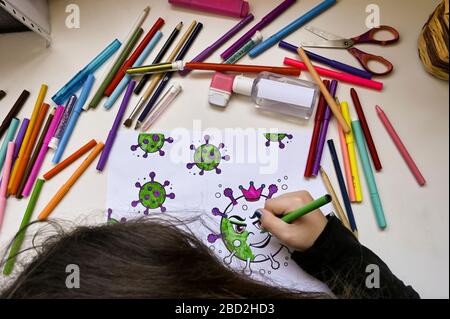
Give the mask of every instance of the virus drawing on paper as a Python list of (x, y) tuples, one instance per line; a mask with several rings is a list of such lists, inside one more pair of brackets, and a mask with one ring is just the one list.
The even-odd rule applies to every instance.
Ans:
[(279, 134), (269, 133), (264, 135), (267, 141), (266, 144), (267, 147), (271, 147), (269, 146), (274, 143), (278, 144), (280, 149), (284, 149), (289, 141), (293, 139), (293, 135), (284, 133), (283, 134)]
[(166, 143), (170, 144), (174, 142), (173, 138), (169, 137), (168, 138), (163, 134), (140, 134), (138, 138), (138, 145), (131, 145), (131, 151), (135, 152), (139, 150), (139, 149), (144, 152), (143, 157), (147, 158), (149, 154), (159, 153), (160, 157), (166, 155), (163, 149)]
[[(269, 233), (262, 233), (260, 221), (254, 212), (257, 208), (264, 207), (264, 202), (279, 191), (278, 185), (271, 184), (266, 190), (266, 185), (262, 185), (257, 189), (252, 181), (249, 188), (239, 187), (239, 191), (242, 195), (236, 197), (234, 192), (231, 188), (227, 188), (223, 191), (223, 195), (229, 200), (229, 204), (223, 209), (213, 208), (212, 211), (213, 216), (221, 218), (220, 225), (220, 232), (211, 234), (206, 238), (211, 245), (221, 240), (228, 252), (223, 259), (225, 264), (229, 265), (236, 259), (245, 262), (244, 273), (251, 275), (253, 265), (259, 264), (262, 268), (258, 272), (265, 272), (266, 264), (269, 265), (271, 270), (279, 269), (281, 265), (277, 258), (285, 246), (273, 239)], [(222, 196), (219, 192), (216, 197)], [(216, 249), (212, 245), (211, 249)], [(268, 274), (272, 273), (269, 269)]]
[(113, 209), (108, 209), (107, 212), (107, 224), (109, 225), (113, 225), (121, 223), (124, 223), (128, 220), (124, 217), (120, 219), (122, 220), (119, 221), (111, 216), (113, 215)]
[(163, 205), (167, 199), (175, 199), (175, 193), (168, 193), (168, 189), (171, 184), (169, 181), (166, 181), (162, 184), (155, 180), (156, 174), (153, 172), (149, 173), (150, 181), (142, 183), (138, 181), (135, 185), (138, 190), (139, 188), (138, 200), (132, 202), (131, 205), (135, 208), (141, 205), (145, 210), (143, 211), (144, 215), (148, 215), (151, 210), (160, 209), (161, 213), (166, 211), (166, 209)]
[(226, 146), (222, 143), (217, 146), (210, 143), (211, 137), (207, 135), (204, 137), (205, 143), (198, 147), (194, 145), (190, 146), (191, 151), (194, 151), (194, 162), (187, 164), (187, 168), (190, 170), (196, 167), (200, 170), (199, 175), (204, 175), (205, 172), (214, 171), (218, 174), (221, 174), (222, 171), (219, 167), (222, 161), (229, 161), (231, 158), (227, 155), (223, 155)]

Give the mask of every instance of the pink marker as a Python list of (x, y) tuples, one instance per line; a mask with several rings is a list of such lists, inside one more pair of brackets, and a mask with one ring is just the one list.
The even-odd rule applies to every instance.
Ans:
[(395, 144), (417, 181), (420, 186), (424, 186), (426, 183), (426, 181), (410, 154), (403, 143), (389, 119), (381, 108), (381, 107), (377, 105), (376, 110), (379, 117)]
[[(314, 67), (319, 75), (327, 77), (348, 83), (381, 91), (383, 88), (383, 83), (376, 81), (363, 78), (349, 74), (341, 72), (339, 72), (316, 66)], [(304, 71), (308, 71), (307, 67), (303, 62), (289, 58), (285, 58), (284, 63), (286, 65), (294, 67)]]
[(249, 12), (250, 7), (248, 1), (238, 0), (168, 0), (172, 5), (184, 7), (191, 9), (195, 9), (208, 12), (234, 17), (239, 17), (243, 18), (247, 16)]
[(6, 157), (4, 166), (3, 171), (3, 180), (1, 184), (0, 191), (0, 230), (2, 225), (4, 217), (4, 213), (6, 208), (7, 196), (6, 198), (7, 192), (7, 188), (10, 176), (11, 169), (14, 152), (15, 144), (14, 142), (10, 142), (8, 145)]
[(55, 114), (51, 124), (44, 139), (44, 141), (37, 158), (29, 177), (22, 193), (22, 197), (28, 197), (30, 194), (38, 174), (42, 166), (47, 152), (49, 147), (49, 144), (55, 133), (63, 114), (64, 110), (64, 106), (59, 106), (55, 112)]

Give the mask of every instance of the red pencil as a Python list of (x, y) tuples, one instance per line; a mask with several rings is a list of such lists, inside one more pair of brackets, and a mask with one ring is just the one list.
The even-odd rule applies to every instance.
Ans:
[(360, 120), (362, 128), (372, 159), (376, 171), (382, 171), (382, 165), (377, 152), (367, 121), (361, 104), (356, 90), (353, 87), (351, 90), (351, 96), (357, 112), (359, 120)]
[(126, 60), (119, 70), (110, 84), (105, 91), (105, 95), (109, 97), (113, 92), (122, 79), (125, 75), (127, 69), (132, 67), (136, 61), (145, 49), (157, 31), (163, 26), (165, 22), (162, 18), (158, 18), (158, 19), (138, 46), (128, 60)]
[[(326, 108), (326, 102), (323, 95), (321, 93), (320, 97), (317, 110), (316, 112), (315, 121), (308, 157), (304, 177), (308, 178), (312, 177), (313, 173), (313, 167), (317, 148), (318, 140), (319, 139), (322, 122), (323, 121)], [(331, 81), (325, 80), (323, 81), (328, 90)]]

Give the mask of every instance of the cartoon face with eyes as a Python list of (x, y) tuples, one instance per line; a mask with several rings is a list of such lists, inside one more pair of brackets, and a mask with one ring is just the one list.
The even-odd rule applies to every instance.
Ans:
[(208, 236), (208, 241), (212, 243), (221, 238), (223, 242), (230, 254), (224, 258), (225, 264), (230, 264), (235, 257), (247, 263), (244, 272), (251, 272), (250, 264), (270, 261), (272, 269), (279, 269), (280, 263), (274, 259), (284, 247), (268, 233), (262, 232), (261, 224), (254, 212), (259, 208), (264, 207), (264, 202), (278, 192), (278, 187), (274, 185), (269, 186), (269, 195), (263, 195), (265, 184), (258, 189), (254, 188), (254, 182), (250, 182), (250, 188), (244, 189), (241, 185), (242, 196), (234, 198), (233, 191), (229, 188), (224, 190), (224, 195), (230, 199), (231, 203), (222, 211), (216, 207), (212, 211), (213, 215), (222, 217), (220, 227), (220, 235), (212, 234)]

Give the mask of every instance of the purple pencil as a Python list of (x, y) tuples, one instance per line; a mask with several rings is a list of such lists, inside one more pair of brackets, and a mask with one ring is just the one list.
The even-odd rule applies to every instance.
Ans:
[[(324, 117), (324, 121), (320, 133), (316, 156), (314, 163), (313, 170), (313, 176), (317, 176), (319, 172), (324, 148), (326, 140), (329, 125), (332, 115), (331, 108), (327, 105)], [(330, 87), (330, 93), (334, 98), (336, 94), (337, 90), (338, 83), (336, 80), (332, 80)]]
[(295, 0), (285, 0), (278, 6), (273, 10), (263, 17), (261, 21), (259, 22), (251, 29), (239, 39), (220, 55), (223, 60), (227, 60), (230, 57), (245, 44), (252, 38), (257, 31), (260, 31), (272, 22), (292, 5), (297, 1)]
[(136, 81), (131, 81), (128, 86), (121, 105), (119, 109), (118, 113), (112, 127), (110, 131), (103, 150), (101, 156), (97, 165), (97, 170), (101, 172), (104, 170), (115, 140), (120, 126), (131, 98), (133, 91), (136, 85)]
[[(236, 25), (215, 42), (204, 50), (190, 62), (203, 62), (224, 44), (235, 35), (240, 31), (254, 19), (253, 14), (249, 14), (244, 18)], [(193, 70), (186, 69), (180, 72), (180, 75), (185, 76)]]
[[(25, 118), (22, 122), (15, 140), (15, 144), (13, 156), (12, 161), (11, 168), (13, 168), (23, 142), (24, 137), (26, 133), (30, 120)], [(0, 184), (1, 184), (3, 177), (0, 180)]]

